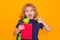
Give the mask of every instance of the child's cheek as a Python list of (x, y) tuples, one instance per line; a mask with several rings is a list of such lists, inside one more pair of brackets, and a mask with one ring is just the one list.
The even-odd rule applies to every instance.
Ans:
[(28, 17), (28, 12), (25, 12), (26, 17)]
[(31, 12), (32, 16), (34, 16), (35, 12), (33, 12), (35, 11)]

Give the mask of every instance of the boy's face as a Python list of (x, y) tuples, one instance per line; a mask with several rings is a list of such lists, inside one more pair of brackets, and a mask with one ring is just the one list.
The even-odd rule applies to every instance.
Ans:
[(35, 18), (34, 17), (35, 10), (34, 12), (33, 7), (29, 6), (25, 8), (25, 14), (27, 18), (31, 19)]

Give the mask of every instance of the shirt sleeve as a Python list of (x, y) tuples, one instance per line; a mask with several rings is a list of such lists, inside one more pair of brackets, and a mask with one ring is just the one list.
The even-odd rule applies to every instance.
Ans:
[(19, 20), (16, 26), (17, 29), (18, 27), (18, 26), (22, 24), (22, 20)]
[(43, 29), (44, 26), (43, 23), (38, 23), (39, 27), (39, 28)]

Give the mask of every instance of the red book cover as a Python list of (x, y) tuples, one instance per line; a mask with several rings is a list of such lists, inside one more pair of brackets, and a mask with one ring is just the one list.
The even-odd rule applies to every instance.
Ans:
[(32, 39), (32, 24), (24, 24), (23, 22), (23, 24), (25, 28), (25, 30), (24, 28), (21, 32), (21, 35), (22, 39)]

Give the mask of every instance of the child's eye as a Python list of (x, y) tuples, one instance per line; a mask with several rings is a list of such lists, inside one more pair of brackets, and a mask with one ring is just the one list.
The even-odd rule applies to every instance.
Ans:
[(31, 11), (33, 11), (32, 9)]

